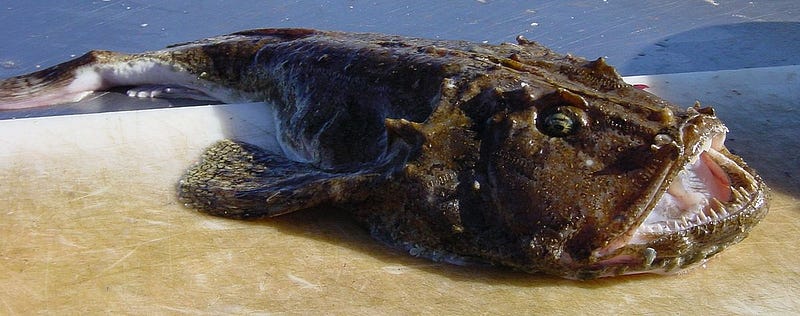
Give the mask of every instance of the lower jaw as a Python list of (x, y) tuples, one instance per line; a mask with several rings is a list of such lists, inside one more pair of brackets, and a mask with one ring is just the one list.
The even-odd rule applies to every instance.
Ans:
[(619, 248), (613, 253), (593, 263), (587, 264), (578, 275), (583, 275), (581, 279), (646, 273), (665, 274), (674, 274), (701, 265), (714, 256), (728, 247), (741, 242), (748, 235), (750, 230), (768, 214), (768, 205), (766, 197), (768, 190), (761, 181), (759, 187), (748, 204), (741, 211), (715, 223), (709, 223), (669, 234), (649, 236), (649, 241), (641, 244), (627, 244)]

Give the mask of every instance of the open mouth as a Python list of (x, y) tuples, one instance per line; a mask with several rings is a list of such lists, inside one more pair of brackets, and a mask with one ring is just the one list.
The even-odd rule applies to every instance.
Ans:
[(671, 271), (665, 266), (672, 264), (683, 266), (702, 261), (731, 244), (738, 242), (766, 213), (766, 187), (761, 179), (738, 157), (730, 153), (724, 145), (726, 130), (721, 124), (705, 131), (703, 135), (692, 135), (702, 140), (685, 150), (690, 153), (690, 158), (674, 176), (658, 199), (651, 211), (637, 228), (594, 252), (595, 258), (603, 258), (596, 264), (600, 267), (625, 266), (634, 268), (621, 273), (625, 274), (646, 272), (654, 270)]
[(636, 229), (629, 243), (634, 244), (646, 243), (664, 235), (687, 230), (698, 226), (718, 224), (747, 211), (755, 211), (752, 201), (763, 200), (764, 188), (758, 176), (737, 157), (730, 153), (724, 145), (726, 131), (723, 129), (714, 131), (702, 142), (697, 145), (696, 153), (671, 182), (643, 223)]
[(668, 188), (645, 220), (636, 230), (630, 243), (644, 243), (660, 235), (685, 230), (690, 228), (724, 220), (746, 209), (746, 205), (759, 194), (758, 180), (755, 175), (741, 166), (724, 146), (725, 131), (717, 131), (701, 144), (697, 154), (684, 167), (671, 182)]

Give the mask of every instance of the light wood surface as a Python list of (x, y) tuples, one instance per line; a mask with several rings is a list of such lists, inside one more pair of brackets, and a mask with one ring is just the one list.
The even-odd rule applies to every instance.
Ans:
[(741, 243), (728, 249), (703, 266), (676, 276), (636, 276), (578, 282), (487, 267), (462, 267), (416, 259), (373, 240), (344, 214), (325, 209), (311, 210), (263, 221), (236, 221), (212, 217), (183, 208), (175, 199), (174, 186), (182, 171), (215, 139), (232, 136), (260, 141), (259, 105), (231, 105), (108, 113), (0, 121), (0, 281), (0, 314), (61, 314), (119, 312), (138, 314), (314, 313), (363, 315), (386, 314), (510, 314), (637, 313), (778, 314), (800, 311), (800, 250), (796, 239), (800, 230), (800, 173), (798, 169), (800, 106), (798, 67), (775, 68), (627, 78), (651, 86), (651, 91), (688, 106), (696, 99), (713, 105), (731, 129), (728, 145), (759, 171), (773, 189), (770, 215)]

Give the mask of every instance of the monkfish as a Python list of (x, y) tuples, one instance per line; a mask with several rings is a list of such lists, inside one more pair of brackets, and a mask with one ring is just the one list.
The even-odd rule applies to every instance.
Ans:
[(421, 257), (453, 263), (486, 263), (524, 271), (580, 279), (640, 273), (671, 273), (700, 263), (740, 240), (768, 213), (768, 187), (752, 168), (725, 147), (726, 128), (710, 106), (679, 107), (624, 82), (615, 69), (602, 59), (590, 60), (557, 53), (523, 37), (499, 45), (305, 29), (257, 29), (175, 45), (162, 50), (133, 54), (97, 50), (50, 68), (0, 81), (0, 109), (5, 110), (75, 102), (94, 91), (125, 87), (133, 97), (188, 98), (224, 103), (261, 102), (272, 111), (277, 145), (266, 149), (234, 139), (220, 141), (209, 148), (177, 183), (177, 195), (184, 205), (213, 215), (241, 219), (271, 217), (319, 206), (347, 211), (377, 239)]

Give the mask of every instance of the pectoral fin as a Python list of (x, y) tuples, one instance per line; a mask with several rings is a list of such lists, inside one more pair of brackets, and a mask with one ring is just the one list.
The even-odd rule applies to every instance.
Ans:
[(334, 173), (321, 170), (308, 163), (293, 161), (279, 155), (267, 152), (253, 145), (229, 140), (223, 140), (209, 148), (198, 163), (189, 169), (179, 184), (179, 197), (188, 206), (213, 215), (234, 218), (252, 218), (276, 216), (326, 203), (344, 202), (358, 197), (369, 187), (368, 182), (376, 178), (376, 174), (366, 172), (346, 173)]

